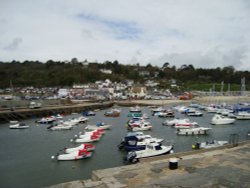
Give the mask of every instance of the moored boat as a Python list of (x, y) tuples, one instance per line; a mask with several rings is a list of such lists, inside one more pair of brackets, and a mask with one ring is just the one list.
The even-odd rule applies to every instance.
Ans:
[(10, 121), (10, 123), (9, 128), (12, 129), (24, 129), (29, 128), (29, 125), (24, 124), (26, 123), (21, 123), (17, 121)]
[(137, 162), (140, 158), (146, 158), (151, 157), (173, 153), (173, 146), (162, 146), (161, 144), (157, 143), (151, 143), (145, 146), (147, 147), (143, 150), (135, 151), (128, 152), (128, 153), (125, 159), (127, 161), (133, 163)]
[(88, 130), (105, 129), (103, 130), (109, 129), (113, 126), (111, 124), (107, 124), (103, 122), (102, 123), (98, 123), (95, 125), (87, 125), (85, 129)]
[(120, 115), (120, 110), (116, 109), (112, 109), (111, 111), (108, 111), (103, 114), (107, 117), (119, 117)]
[(78, 145), (80, 146), (69, 148), (65, 148), (64, 151), (66, 153), (71, 153), (76, 151), (81, 150), (93, 151), (95, 148), (95, 146), (89, 143), (86, 143), (82, 144)]
[(219, 125), (231, 124), (235, 122), (235, 120), (236, 119), (227, 117), (217, 114), (215, 114), (212, 119), (211, 122), (212, 123), (210, 124)]
[(197, 142), (197, 143), (192, 145), (192, 149), (205, 149), (217, 147), (222, 146), (229, 143), (227, 142), (229, 141), (224, 141), (210, 140), (212, 141), (201, 142)]
[(250, 120), (250, 112), (248, 111), (241, 111), (236, 114), (236, 119), (241, 120)]
[(53, 159), (56, 159), (60, 161), (71, 160), (77, 160), (91, 157), (92, 155), (92, 153), (86, 150), (76, 150), (78, 151), (74, 151), (70, 153), (64, 154), (59, 154), (55, 156), (50, 157)]
[(180, 135), (206, 135), (211, 128), (199, 127), (197, 128), (181, 129), (177, 129), (177, 134)]

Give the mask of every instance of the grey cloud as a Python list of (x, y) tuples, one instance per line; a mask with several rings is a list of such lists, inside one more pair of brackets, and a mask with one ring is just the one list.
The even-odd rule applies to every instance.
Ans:
[(18, 49), (18, 48), (22, 42), (23, 41), (22, 38), (14, 38), (11, 43), (7, 45), (4, 49), (7, 50), (14, 50)]

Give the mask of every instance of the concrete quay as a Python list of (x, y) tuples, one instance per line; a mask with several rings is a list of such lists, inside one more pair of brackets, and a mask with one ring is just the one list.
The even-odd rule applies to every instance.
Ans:
[[(139, 187), (148, 188), (192, 188), (196, 187), (209, 188), (250, 188), (250, 141), (245, 141), (233, 147), (233, 145), (229, 145), (214, 149), (204, 150), (199, 150), (183, 153), (179, 153), (143, 160), (136, 164), (112, 168), (93, 171), (91, 179), (87, 180), (79, 180), (60, 184), (51, 186), (48, 188), (126, 188), (124, 187), (135, 188)], [(172, 170), (169, 169), (169, 158), (178, 156), (180, 158), (178, 165), (178, 169)]]

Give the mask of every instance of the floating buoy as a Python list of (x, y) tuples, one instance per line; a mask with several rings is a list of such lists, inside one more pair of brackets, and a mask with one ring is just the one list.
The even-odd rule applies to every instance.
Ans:
[(73, 142), (75, 140), (71, 139), (70, 138), (70, 142)]
[(55, 160), (55, 156), (51, 156), (52, 161), (54, 158)]

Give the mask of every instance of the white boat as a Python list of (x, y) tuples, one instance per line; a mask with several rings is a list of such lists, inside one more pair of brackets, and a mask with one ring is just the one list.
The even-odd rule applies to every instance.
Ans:
[(193, 127), (198, 126), (198, 123), (197, 122), (193, 122), (188, 119), (181, 119), (175, 123), (174, 127), (178, 129), (184, 129)]
[(37, 121), (37, 123), (44, 124), (48, 124), (53, 122), (57, 120), (56, 119), (55, 116), (47, 116), (49, 117), (44, 117)]
[[(104, 130), (98, 129), (93, 131), (87, 132), (83, 133), (85, 134), (81, 134), (80, 133), (79, 138), (85, 138), (87, 136), (92, 136), (90, 135), (94, 136), (93, 135), (100, 137), (105, 133)], [(77, 135), (76, 136), (77, 138)]]
[(197, 116), (195, 117), (199, 116), (203, 116), (203, 113), (197, 110), (193, 111), (190, 111), (189, 113), (189, 110), (186, 114), (189, 116)]
[(69, 153), (65, 154), (61, 154), (54, 156), (50, 157), (53, 159), (55, 159), (55, 158), (60, 161), (61, 160), (77, 160), (91, 157), (92, 155), (92, 153), (86, 150), (79, 150)]
[(89, 119), (89, 118), (82, 116), (78, 118), (78, 122), (80, 123), (84, 123), (88, 121)]
[(197, 142), (197, 143), (192, 145), (192, 149), (205, 149), (217, 147), (222, 146), (229, 143), (227, 142), (229, 141), (221, 141), (213, 140), (211, 141), (201, 142)]
[(209, 106), (204, 109), (209, 113), (215, 113), (219, 110), (218, 109), (212, 106)]
[(85, 135), (80, 138), (74, 139), (76, 140), (70, 140), (73, 141), (76, 143), (84, 143), (95, 142), (100, 140), (101, 136), (97, 135), (93, 135), (89, 134), (90, 135)]
[(10, 121), (10, 123), (9, 128), (12, 129), (24, 129), (29, 128), (29, 125), (24, 124), (26, 123), (21, 123), (17, 121)]
[(88, 130), (105, 129), (103, 130), (109, 129), (113, 126), (112, 125), (104, 123), (98, 123), (95, 125), (87, 125), (85, 129)]
[(238, 112), (236, 116), (236, 119), (241, 120), (250, 120), (250, 112), (246, 111), (240, 111), (242, 112)]
[(203, 135), (207, 134), (210, 129), (211, 131), (211, 128), (199, 127), (197, 128), (182, 129), (178, 129), (177, 132), (178, 135)]
[(218, 125), (231, 124), (235, 122), (235, 119), (227, 117), (217, 114), (215, 114), (212, 119), (211, 122), (211, 124)]
[(137, 162), (140, 158), (144, 158), (157, 156), (166, 154), (173, 153), (173, 146), (162, 146), (161, 144), (157, 143), (151, 143), (145, 146), (147, 147), (143, 150), (135, 151), (128, 152), (126, 159), (127, 161), (132, 162)]
[(129, 129), (134, 132), (135, 131), (143, 131), (150, 130), (152, 129), (152, 125), (148, 122), (141, 121), (139, 122), (134, 122), (134, 123), (129, 125), (128, 129)]
[(164, 121), (162, 124), (162, 125), (169, 126), (173, 126), (181, 119), (176, 118), (175, 119), (169, 120)]
[(73, 126), (72, 125), (68, 125), (63, 123), (55, 125), (53, 125), (50, 126), (46, 129), (50, 130), (54, 130), (52, 131), (59, 130), (69, 130), (73, 128)]
[(82, 144), (78, 145), (80, 146), (69, 148), (65, 148), (64, 151), (66, 153), (71, 153), (76, 151), (81, 150), (93, 151), (95, 148), (95, 146), (89, 143), (86, 143)]
[(138, 106), (134, 106), (136, 107), (130, 107), (130, 110), (128, 111), (133, 112), (141, 112), (141, 108)]

